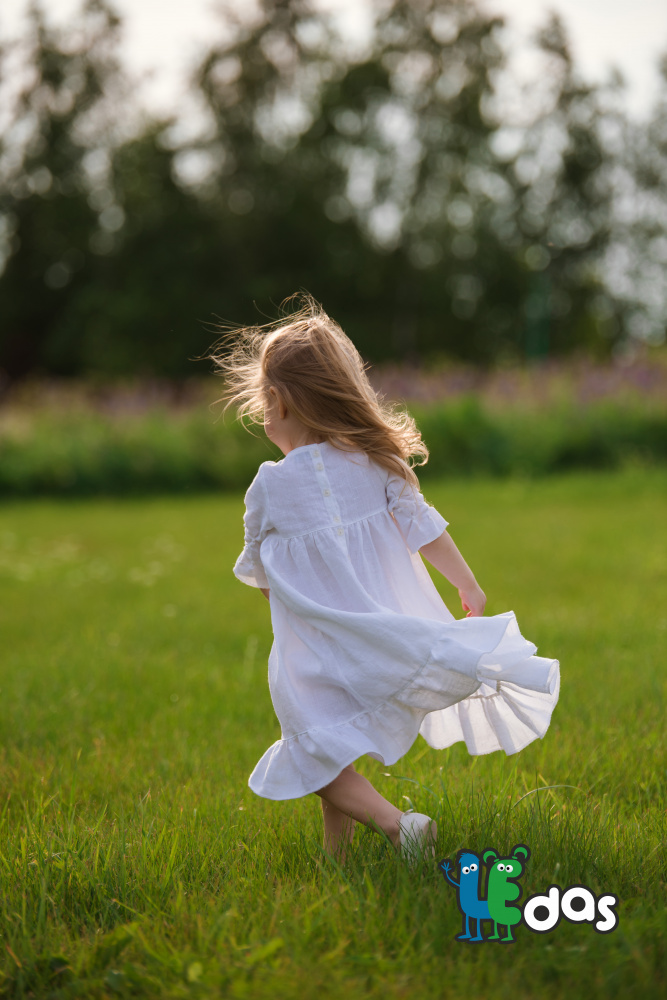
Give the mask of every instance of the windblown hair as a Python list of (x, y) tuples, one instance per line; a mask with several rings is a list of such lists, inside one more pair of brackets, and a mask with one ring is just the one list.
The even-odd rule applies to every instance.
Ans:
[[(429, 453), (412, 417), (374, 391), (367, 376), (364, 363), (353, 343), (310, 295), (301, 294), (301, 308), (277, 321), (260, 326), (233, 329), (219, 340), (208, 356), (226, 381), (223, 415), (230, 406), (236, 406), (238, 419), (250, 418), (250, 423), (262, 423), (269, 396), (269, 387), (273, 386), (290, 412), (319, 438), (344, 451), (361, 451), (389, 472), (398, 474), (418, 489), (420, 484), (410, 462), (415, 456), (421, 458), (420, 466), (427, 462)], [(293, 296), (282, 303), (284, 307), (298, 296)]]

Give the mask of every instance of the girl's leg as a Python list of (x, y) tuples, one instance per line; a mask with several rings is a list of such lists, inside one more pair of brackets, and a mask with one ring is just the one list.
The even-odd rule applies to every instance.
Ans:
[(324, 849), (329, 853), (338, 857), (341, 862), (345, 861), (347, 847), (352, 841), (356, 824), (355, 820), (344, 813), (323, 798), (321, 798), (321, 805), (324, 824)]
[[(353, 765), (349, 765), (328, 785), (316, 792), (323, 800), (323, 812), (325, 816), (325, 837), (326, 835), (326, 820), (325, 803), (334, 807), (337, 812), (367, 825), (379, 827), (387, 836), (397, 849), (400, 843), (399, 822), (403, 814), (399, 809), (390, 803), (376, 791), (369, 781), (355, 770)], [(330, 815), (335, 818), (335, 813)]]

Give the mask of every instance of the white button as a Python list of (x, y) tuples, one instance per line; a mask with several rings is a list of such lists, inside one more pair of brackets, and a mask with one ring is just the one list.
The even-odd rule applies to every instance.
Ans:
[(330, 495), (330, 491), (329, 489), (325, 489), (323, 492), (324, 496), (328, 496)]
[(343, 535), (343, 530), (342, 528), (338, 528), (337, 531), (338, 535)]
[(323, 465), (321, 462), (316, 465), (317, 470), (323, 470)]
[(315, 457), (319, 457), (320, 453), (319, 450), (315, 449), (313, 453)]
[(340, 518), (339, 516), (335, 516), (334, 519), (335, 522), (340, 522)]

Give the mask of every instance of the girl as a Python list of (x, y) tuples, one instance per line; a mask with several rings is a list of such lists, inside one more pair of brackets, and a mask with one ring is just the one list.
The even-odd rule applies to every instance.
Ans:
[[(278, 801), (316, 793), (322, 801), (325, 850), (343, 855), (357, 820), (381, 832), (412, 861), (435, 841), (436, 826), (429, 816), (400, 810), (378, 793), (353, 765), (365, 753), (388, 766), (408, 752), (419, 732), (436, 749), (464, 739), (472, 755), (499, 750), (512, 754), (546, 732), (559, 692), (559, 662), (535, 656), (536, 647), (521, 636), (513, 612), (483, 618), (486, 597), (447, 531), (447, 521), (424, 500), (409, 459), (418, 455), (425, 464), (429, 453), (411, 417), (382, 402), (370, 386), (361, 357), (349, 339), (313, 299), (307, 296), (304, 308), (279, 323), (235, 332), (230, 353), (222, 346), (211, 356), (227, 381), (225, 410), (235, 403), (240, 418), (248, 414), (284, 454), (283, 460), (263, 462), (245, 496), (245, 546), (233, 569), (238, 579), (261, 590), (269, 601), (274, 639), (269, 659), (269, 687), (283, 737), (267, 750), (248, 779), (256, 794)], [(440, 597), (423, 562), (422, 555), (457, 589), (466, 617), (456, 621)]]

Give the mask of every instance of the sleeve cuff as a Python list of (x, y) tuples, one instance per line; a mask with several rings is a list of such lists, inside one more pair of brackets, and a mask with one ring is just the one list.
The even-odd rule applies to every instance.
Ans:
[(260, 588), (269, 589), (269, 584), (263, 567), (259, 558), (259, 552), (254, 552), (247, 546), (239, 557), (233, 569), (235, 576), (242, 582), (250, 586)]
[(416, 554), (421, 547), (437, 539), (448, 528), (448, 523), (434, 507), (426, 507), (419, 518), (412, 520), (406, 539), (406, 543), (411, 553)]

